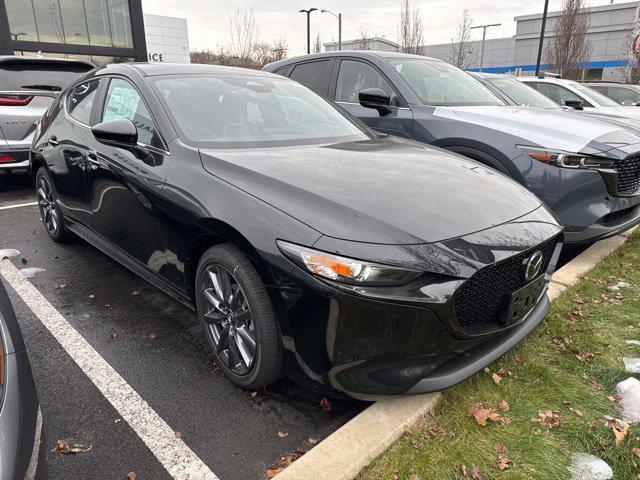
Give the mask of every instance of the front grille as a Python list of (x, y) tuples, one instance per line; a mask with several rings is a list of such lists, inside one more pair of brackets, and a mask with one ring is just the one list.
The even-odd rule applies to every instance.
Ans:
[(618, 173), (618, 185), (617, 190), (620, 195), (634, 195), (640, 192), (640, 156), (636, 156), (620, 160), (616, 163), (614, 168)]
[(487, 333), (504, 327), (500, 319), (500, 313), (507, 308), (512, 293), (529, 283), (524, 278), (523, 262), (536, 250), (540, 250), (543, 254), (544, 261), (541, 271), (546, 272), (558, 240), (557, 236), (532, 249), (483, 268), (466, 281), (455, 293), (453, 301), (454, 309), (458, 323), (464, 334), (469, 335), (478, 335)]

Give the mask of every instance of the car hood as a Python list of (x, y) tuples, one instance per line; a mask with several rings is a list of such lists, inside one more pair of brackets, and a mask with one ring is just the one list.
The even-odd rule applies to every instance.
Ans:
[(624, 106), (619, 106), (607, 107), (601, 106), (597, 107), (597, 111), (600, 113), (625, 117), (636, 119), (640, 119), (640, 107), (634, 106)]
[(389, 244), (414, 244), (435, 242), (490, 228), (520, 217), (540, 207), (541, 203), (533, 194), (505, 176), (464, 158), (436, 148), (389, 138), (321, 145), (233, 150), (200, 150), (202, 162), (206, 171), (268, 203), (329, 237), (353, 241)]
[[(575, 116), (568, 121), (567, 113), (562, 111), (540, 109), (531, 107), (511, 106), (470, 106), (466, 107), (437, 107), (433, 113), (434, 115), (485, 127), (503, 132), (522, 139), (523, 143), (573, 152), (581, 152), (585, 147), (602, 138), (612, 137), (615, 132), (618, 143), (633, 144), (640, 143), (639, 137), (612, 122), (602, 121), (590, 116)], [(614, 147), (607, 147), (605, 143), (601, 143), (603, 151)]]

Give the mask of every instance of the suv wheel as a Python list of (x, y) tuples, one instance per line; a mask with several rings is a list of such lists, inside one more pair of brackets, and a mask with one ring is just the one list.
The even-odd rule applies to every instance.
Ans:
[(244, 388), (253, 389), (265, 386), (277, 380), (282, 374), (283, 357), (280, 334), (275, 315), (265, 287), (260, 277), (245, 255), (235, 247), (229, 244), (221, 244), (208, 249), (200, 260), (196, 275), (196, 299), (198, 314), (204, 328), (206, 337), (221, 370), (235, 383)]

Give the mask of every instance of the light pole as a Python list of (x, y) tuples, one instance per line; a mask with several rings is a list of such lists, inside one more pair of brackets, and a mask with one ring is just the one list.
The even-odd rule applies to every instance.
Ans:
[(328, 13), (332, 15), (338, 19), (338, 50), (340, 51), (342, 47), (342, 40), (341, 42), (342, 34), (342, 14), (340, 13), (336, 14), (333, 12), (326, 9), (322, 9), (320, 13)]
[(485, 47), (486, 32), (487, 28), (502, 25), (499, 23), (497, 24), (491, 24), (475, 26), (470, 28), (473, 29), (482, 28), (483, 30), (483, 35), (482, 40), (481, 49), (480, 68), (479, 69), (481, 73), (483, 70), (484, 51)]
[(549, 0), (545, 0), (544, 10), (543, 13), (541, 30), (538, 49), (537, 60), (536, 67), (535, 76), (538, 77), (540, 73), (541, 57), (542, 57), (543, 45), (545, 33), (546, 24)]
[(314, 11), (319, 10), (316, 8), (311, 8), (307, 10), (303, 9), (299, 10), (300, 13), (306, 13), (307, 17), (307, 54), (311, 53), (310, 29), (310, 14)]

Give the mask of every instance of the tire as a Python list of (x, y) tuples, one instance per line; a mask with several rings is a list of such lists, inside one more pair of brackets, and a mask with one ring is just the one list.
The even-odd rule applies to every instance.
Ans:
[(35, 183), (37, 199), (42, 221), (46, 231), (55, 242), (62, 243), (68, 241), (70, 237), (70, 233), (66, 227), (64, 218), (59, 208), (57, 194), (54, 187), (48, 172), (45, 167), (41, 167), (37, 170)]
[[(195, 292), (198, 315), (202, 323), (206, 338), (219, 367), (232, 382), (245, 389), (254, 389), (266, 386), (281, 378), (283, 370), (283, 357), (281, 337), (274, 311), (265, 287), (258, 273), (244, 254), (231, 244), (220, 244), (208, 249), (201, 257), (196, 273)], [(246, 361), (250, 354), (254, 354), (251, 361)], [(252, 339), (255, 347), (252, 353)]]

